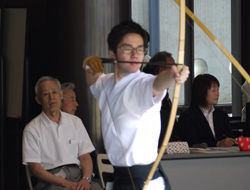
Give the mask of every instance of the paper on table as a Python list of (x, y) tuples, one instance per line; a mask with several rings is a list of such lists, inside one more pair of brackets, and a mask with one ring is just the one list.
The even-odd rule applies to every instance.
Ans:
[(234, 146), (232, 147), (210, 147), (205, 149), (199, 148), (190, 148), (190, 152), (208, 153), (224, 153), (239, 152), (240, 150), (238, 146)]

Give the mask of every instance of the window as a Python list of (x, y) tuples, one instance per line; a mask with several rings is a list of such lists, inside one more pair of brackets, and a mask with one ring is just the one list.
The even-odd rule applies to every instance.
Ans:
[[(232, 86), (231, 81), (231, 76), (229, 70), (230, 66), (230, 62), (227, 58), (202, 30), (194, 23), (194, 60), (204, 60), (207, 64), (207, 73), (214, 75), (220, 82), (220, 95), (219, 104), (230, 103), (232, 102), (232, 95), (231, 90)], [(231, 1), (225, 0), (193, 0), (194, 6), (194, 13), (220, 41), (231, 53)], [(160, 28), (159, 26), (160, 40), (160, 51), (167, 51), (173, 54), (173, 57), (177, 63), (179, 33), (179, 6), (172, 0), (159, 0)], [(132, 0), (132, 16), (133, 20), (139, 23), (148, 31), (150, 27), (149, 18), (149, 1), (139, 0)], [(179, 102), (180, 105), (188, 105), (190, 102), (184, 102), (184, 91), (184, 84), (182, 87)], [(172, 97), (174, 88), (171, 86), (170, 93), (170, 97)]]
[[(219, 104), (230, 103), (232, 102), (231, 83), (231, 77), (229, 69), (231, 65), (229, 60), (224, 54), (212, 41), (200, 28), (196, 23), (194, 26), (194, 59), (203, 59), (207, 63), (208, 69), (208, 73), (213, 75), (219, 80), (220, 84), (220, 93)], [(202, 1), (198, 0), (194, 0), (194, 13), (204, 24), (216, 37), (226, 48), (231, 53), (231, 3), (227, 0), (222, 0), (218, 1), (216, 0)]]

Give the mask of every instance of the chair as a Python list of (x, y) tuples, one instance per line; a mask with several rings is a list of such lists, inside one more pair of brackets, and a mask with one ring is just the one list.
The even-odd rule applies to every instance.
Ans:
[(114, 173), (114, 169), (112, 165), (113, 164), (107, 164), (102, 161), (109, 161), (107, 154), (98, 154), (97, 157), (97, 165), (99, 173), (99, 175), (101, 182), (102, 188), (105, 188), (104, 177), (103, 178), (103, 173), (110, 173), (110, 174)]
[(244, 129), (243, 134), (245, 137), (250, 137), (250, 103), (249, 101), (246, 105), (246, 124)]
[(28, 165), (25, 165), (25, 169), (27, 178), (28, 184), (30, 190), (33, 190), (32, 182), (31, 179), (32, 173)]

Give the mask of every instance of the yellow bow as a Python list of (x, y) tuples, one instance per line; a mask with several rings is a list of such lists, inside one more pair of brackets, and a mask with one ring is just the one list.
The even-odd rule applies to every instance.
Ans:
[[(191, 10), (186, 7), (185, 6), (185, 11), (188, 16), (206, 33), (210, 38), (219, 48), (228, 58), (232, 63), (235, 67), (248, 82), (250, 85), (250, 77), (246, 71), (244, 69), (234, 57), (234, 56), (229, 53), (228, 51), (221, 43), (212, 33), (194, 14)], [(179, 5), (180, 5), (180, 0), (173, 0)]]
[[(178, 106), (179, 96), (181, 84), (177, 83), (176, 82), (175, 86), (173, 98), (170, 115), (167, 130), (162, 144), (155, 162), (154, 163), (148, 175), (144, 185), (143, 190), (146, 190), (150, 180), (151, 180), (159, 163), (160, 162), (170, 138), (174, 124), (176, 115), (177, 108)], [(184, 60), (184, 56), (185, 36), (185, 0), (180, 0), (180, 26), (179, 31), (180, 29), (179, 36), (179, 41), (178, 60), (177, 64), (183, 64)], [(179, 71), (181, 68), (181, 66), (178, 66)]]
[[(183, 8), (185, 12), (210, 38), (220, 49), (228, 58), (250, 85), (250, 77), (248, 74), (235, 58), (228, 51), (221, 43), (209, 30), (194, 14), (194, 13), (185, 6), (185, 2), (182, 2), (185, 0), (174, 0), (180, 7), (180, 14), (181, 16), (183, 10)], [(175, 87), (173, 102), (171, 110), (170, 120), (169, 121), (167, 130), (161, 147), (157, 158), (154, 165), (152, 167), (151, 171), (150, 171), (145, 184), (143, 190), (146, 190), (148, 184), (150, 180), (151, 180), (156, 168), (158, 165), (164, 152), (172, 132), (174, 122), (177, 108), (178, 104), (179, 94), (180, 88), (180, 84), (176, 84)], [(184, 52), (184, 41), (186, 40), (181, 41), (181, 31), (185, 33), (185, 29), (182, 30), (181, 27), (181, 23), (182, 19), (180, 15), (180, 33), (179, 45), (178, 62), (183, 64)], [(183, 45), (183, 49), (181, 49), (182, 44)], [(184, 22), (184, 28), (185, 28), (185, 21)], [(185, 16), (184, 15), (184, 20), (185, 20)]]

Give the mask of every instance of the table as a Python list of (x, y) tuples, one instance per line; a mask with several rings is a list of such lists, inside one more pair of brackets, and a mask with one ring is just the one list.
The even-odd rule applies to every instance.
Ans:
[(237, 189), (242, 190), (250, 190), (250, 152), (246, 151), (242, 152), (238, 149), (237, 151), (225, 153), (215, 153), (193, 152), (193, 151), (189, 154), (164, 155), (161, 161), (161, 164), (169, 179), (171, 184), (172, 190), (233, 190)]

